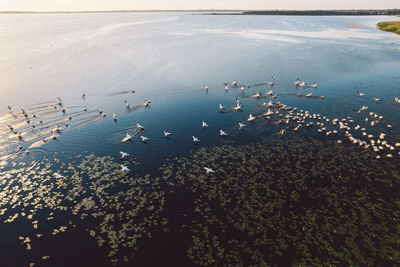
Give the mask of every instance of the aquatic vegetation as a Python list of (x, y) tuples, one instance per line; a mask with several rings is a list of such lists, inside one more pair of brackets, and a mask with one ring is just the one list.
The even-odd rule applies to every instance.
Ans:
[(380, 30), (385, 31), (391, 32), (395, 33), (400, 34), (400, 21), (387, 21), (385, 22), (379, 22), (377, 25)]
[[(62, 241), (64, 236), (76, 228), (82, 229), (103, 248), (110, 263), (116, 266), (134, 260), (143, 239), (152, 240), (153, 232), (170, 231), (191, 237), (191, 244), (185, 247), (187, 257), (196, 265), (266, 265), (278, 262), (297, 265), (344, 264), (356, 264), (369, 265), (399, 263), (399, 199), (397, 192), (400, 187), (400, 175), (397, 158), (384, 161), (375, 159), (373, 152), (350, 145), (339, 145), (301, 137), (276, 136), (258, 144), (238, 145), (226, 145), (219, 147), (201, 148), (187, 158), (170, 158), (157, 172), (137, 177), (123, 174), (114, 158), (91, 155), (79, 155), (66, 161), (46, 160), (30, 169), (28, 163), (22, 163), (0, 174), (0, 219), (5, 224), (28, 222), (33, 226), (31, 231), (16, 237), (26, 251), (32, 251), (31, 263), (50, 258), (55, 261), (56, 255), (38, 254), (36, 247), (50, 238)], [(186, 209), (176, 208), (169, 198), (177, 192), (185, 192)], [(177, 212), (183, 214), (181, 219), (172, 218)], [(216, 172), (205, 172), (203, 166), (207, 166)], [(175, 221), (173, 225), (169, 224), (170, 219)]]
[[(4, 171), (0, 176), (0, 219), (5, 224), (28, 223), (33, 226), (29, 233), (20, 233), (18, 238), (26, 251), (33, 251), (31, 260), (56, 260), (58, 255), (38, 255), (36, 248), (38, 244), (52, 238), (59, 241), (73, 229), (84, 229), (88, 238), (94, 239), (112, 265), (120, 265), (134, 260), (142, 240), (152, 240), (153, 234), (162, 231), (180, 233), (191, 238), (190, 244), (185, 244), (186, 255), (195, 265), (266, 265), (278, 262), (290, 265), (348, 265), (358, 264), (367, 265), (400, 263), (398, 212), (399, 199), (395, 193), (399, 188), (398, 158), (387, 152), (398, 149), (392, 137), (386, 140), (386, 133), (380, 132), (377, 142), (359, 123), (353, 129), (354, 117), (331, 118), (277, 102), (269, 101), (258, 105), (254, 115), (250, 114), (248, 132), (254, 136), (267, 133), (269, 137), (262, 142), (237, 146), (233, 140), (220, 147), (202, 148), (192, 153), (190, 157), (169, 160), (159, 169), (145, 175), (133, 176), (135, 162), (126, 161), (122, 164), (117, 163), (115, 158), (90, 155), (40, 161), (34, 160), (37, 147), (56, 138), (61, 133), (70, 128), (83, 127), (106, 116), (100, 111), (88, 111), (79, 107), (63, 108), (61, 104), (36, 107), (38, 114), (34, 116), (28, 111), (9, 114), (1, 118), (1, 167)], [(129, 141), (144, 131), (144, 127), (138, 124), (111, 135), (108, 139), (114, 143)], [(376, 127), (370, 133), (382, 130), (384, 117), (371, 111), (365, 121)], [(170, 197), (179, 192), (185, 194), (188, 208), (174, 207)], [(274, 91), (264, 92), (242, 98), (274, 97)], [(147, 102), (131, 109), (127, 103), (128, 112), (148, 106)], [(242, 106), (237, 98), (236, 107), (225, 112), (240, 110)], [(38, 115), (47, 117), (45, 122), (38, 121)], [(178, 221), (171, 214), (184, 214)], [(233, 137), (239, 132), (236, 128), (231, 131)], [(221, 128), (220, 136), (228, 136)], [(29, 126), (32, 122), (39, 123), (36, 127)], [(353, 110), (355, 117), (362, 114)], [(24, 150), (28, 144), (32, 151)], [(303, 97), (312, 98), (310, 93)]]
[[(56, 163), (46, 160), (42, 165), (28, 170), (23, 166), (17, 166), (8, 171), (3, 172), (0, 177), (1, 197), (0, 205), (1, 209), (0, 218), (5, 223), (11, 223), (29, 220), (32, 224), (31, 236), (18, 238), (26, 245), (26, 249), (30, 251), (32, 243), (39, 242), (39, 238), (43, 235), (47, 236), (51, 235), (55, 238), (72, 228), (85, 226), (89, 235), (96, 240), (99, 246), (107, 246), (110, 262), (116, 264), (122, 251), (129, 251), (122, 256), (133, 257), (138, 239), (151, 237), (151, 229), (164, 225), (166, 221), (159, 218), (159, 213), (163, 209), (164, 199), (164, 194), (159, 187), (160, 179), (150, 179), (150, 175), (142, 178), (135, 178), (123, 175), (119, 169), (119, 165), (110, 157), (96, 157), (91, 154), (80, 159), (80, 164), (76, 165), (62, 162)], [(51, 170), (57, 169), (63, 178), (55, 179)], [(66, 217), (70, 219), (69, 225), (65, 225), (65, 220), (59, 220)], [(42, 256), (44, 260), (49, 256)]]
[[(184, 227), (192, 236), (192, 245), (187, 251), (187, 256), (199, 265), (215, 265), (264, 266), (276, 263), (288, 265), (358, 265), (389, 265), (400, 262), (399, 245), (399, 199), (396, 193), (400, 186), (398, 162), (380, 162), (375, 159), (373, 153), (368, 151), (361, 151), (356, 147), (349, 147), (323, 143), (315, 140), (305, 140), (301, 138), (291, 138), (290, 140), (280, 139), (274, 143), (216, 147), (211, 149), (202, 148), (189, 159), (179, 159), (164, 166), (164, 180), (176, 176), (177, 182), (197, 196), (193, 204), (193, 212), (186, 215), (191, 221)], [(211, 166), (217, 171), (212, 175), (206, 175), (200, 166)]]

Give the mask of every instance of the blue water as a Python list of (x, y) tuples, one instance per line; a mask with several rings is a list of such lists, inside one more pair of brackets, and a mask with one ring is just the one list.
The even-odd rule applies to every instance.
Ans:
[[(108, 116), (82, 129), (68, 129), (59, 136), (58, 141), (51, 141), (38, 148), (49, 160), (57, 150), (71, 156), (83, 152), (119, 157), (118, 151), (125, 151), (133, 155), (140, 165), (131, 167), (134, 172), (147, 172), (158, 166), (169, 156), (187, 155), (202, 146), (219, 145), (228, 142), (247, 143), (266, 137), (276, 132), (266, 132), (260, 135), (254, 125), (241, 132), (237, 130), (237, 122), (246, 120), (250, 112), (255, 112), (264, 99), (245, 98), (259, 90), (268, 91), (269, 87), (249, 87), (243, 95), (239, 88), (231, 88), (225, 92), (223, 83), (235, 80), (240, 84), (252, 85), (269, 81), (273, 75), (276, 79), (273, 89), (278, 96), (276, 101), (333, 118), (351, 116), (359, 123), (372, 111), (385, 116), (385, 124), (370, 130), (375, 133), (384, 129), (392, 142), (399, 142), (400, 136), (399, 112), (400, 106), (392, 100), (400, 95), (400, 36), (376, 29), (376, 22), (394, 19), (390, 17), (339, 17), (235, 16), (229, 15), (217, 16), (182, 13), (112, 13), (98, 14), (0, 15), (0, 114), (7, 114), (7, 103), (15, 110), (46, 101), (56, 101), (59, 96), (66, 107), (83, 105), (92, 110), (102, 110)], [(112, 135), (138, 123), (145, 127), (144, 135), (151, 139), (147, 145), (140, 142), (137, 137), (133, 143), (121, 143)], [(244, 108), (242, 112), (220, 113), (217, 108), (220, 103), (229, 108), (234, 106), (236, 97), (240, 98)], [(133, 106), (142, 104), (146, 98), (151, 100), (150, 107), (128, 113), (124, 104), (125, 99)], [(301, 89), (292, 85), (297, 77), (309, 83), (318, 82), (318, 89)], [(296, 93), (308, 91), (325, 99), (295, 97)], [(226, 129), (232, 138), (221, 139), (218, 135), (218, 128)], [(108, 96), (110, 92), (136, 90), (134, 94)], [(353, 109), (358, 109), (363, 105), (370, 106), (366, 113), (357, 116)], [(174, 133), (170, 140), (163, 139), (161, 129)], [(201, 139), (201, 146), (191, 144), (192, 134)], [(211, 127), (206, 130), (201, 129), (200, 120), (205, 120)], [(382, 103), (372, 103), (372, 97), (382, 98)], [(111, 117), (114, 111), (118, 117), (116, 124)], [(358, 90), (366, 94), (363, 98), (357, 96)], [(387, 123), (393, 124), (391, 130), (384, 127)], [(363, 27), (350, 27), (352, 23)], [(205, 85), (209, 86), (208, 93), (204, 89)]]
[[(41, 147), (48, 151), (89, 151), (102, 154), (112, 154), (121, 149), (139, 155), (138, 160), (145, 161), (162, 157), (171, 152), (181, 152), (193, 148), (190, 144), (191, 135), (196, 135), (206, 144), (217, 144), (221, 142), (217, 135), (217, 128), (231, 128), (255, 109), (255, 99), (243, 99), (244, 111), (220, 115), (216, 106), (220, 103), (227, 107), (233, 106), (235, 97), (240, 95), (240, 91), (234, 88), (225, 94), (223, 83), (236, 79), (242, 84), (253, 84), (269, 81), (272, 75), (277, 79), (274, 88), (277, 94), (294, 94), (300, 91), (291, 84), (297, 77), (310, 83), (315, 81), (320, 85), (313, 94), (325, 96), (326, 100), (304, 99), (289, 96), (276, 99), (286, 104), (326, 115), (350, 115), (352, 109), (367, 103), (371, 111), (383, 113), (392, 124), (397, 125), (397, 118), (393, 116), (400, 110), (400, 106), (393, 103), (392, 98), (400, 95), (400, 78), (398, 74), (400, 54), (400, 37), (394, 34), (379, 31), (375, 26), (377, 22), (392, 19), (388, 17), (296, 17), (274, 16), (206, 16), (182, 13), (152, 13), (148, 14), (118, 13), (112, 14), (4, 15), (0, 17), (0, 32), (2, 39), (0, 62), (2, 77), (0, 81), (0, 112), (7, 113), (6, 105), (11, 104), (16, 109), (61, 97), (65, 105), (85, 105), (90, 108), (103, 110), (109, 116), (85, 129), (65, 132), (57, 143), (52, 142)], [(151, 141), (147, 146), (139, 143), (118, 145), (110, 143), (107, 138), (112, 134), (137, 123), (143, 124)], [(127, 114), (123, 101), (126, 99), (133, 105), (144, 103), (144, 99), (152, 99), (151, 108)], [(106, 96), (110, 91), (137, 90), (134, 95)], [(174, 133), (172, 140), (167, 142), (160, 137), (163, 129)], [(202, 119), (213, 125), (209, 131), (201, 131), (199, 126)], [(385, 104), (377, 105), (367, 101), (373, 96), (382, 98)], [(366, 98), (355, 97), (357, 89), (367, 94)], [(118, 123), (114, 124), (110, 116), (114, 111), (118, 116)], [(245, 93), (252, 94), (261, 89), (250, 88)], [(362, 25), (366, 27), (352, 28), (348, 24)], [(205, 84), (211, 88), (207, 94), (203, 89)], [(84, 91), (88, 97), (84, 100), (80, 97)]]

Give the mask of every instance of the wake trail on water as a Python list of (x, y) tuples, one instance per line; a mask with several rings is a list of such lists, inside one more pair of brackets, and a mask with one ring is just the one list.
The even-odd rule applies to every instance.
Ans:
[(105, 94), (108, 96), (115, 96), (119, 95), (132, 94), (136, 92), (133, 90), (126, 90), (124, 91), (112, 92)]

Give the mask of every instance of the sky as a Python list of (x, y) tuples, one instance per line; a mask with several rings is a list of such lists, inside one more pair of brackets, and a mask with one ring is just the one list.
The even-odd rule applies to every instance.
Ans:
[(260, 9), (264, 10), (277, 9), (289, 9), (293, 10), (316, 9), (375, 9), (400, 8), (400, 0), (0, 0), (0, 11), (87, 11), (110, 10), (144, 10), (149, 9), (166, 10), (189, 9)]

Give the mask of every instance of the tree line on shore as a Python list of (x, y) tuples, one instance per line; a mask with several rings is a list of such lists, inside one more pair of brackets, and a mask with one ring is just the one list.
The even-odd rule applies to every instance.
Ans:
[(243, 15), (306, 15), (327, 16), (332, 15), (330, 16), (349, 15), (365, 15), (363, 16), (370, 15), (400, 15), (400, 9), (388, 9), (384, 10), (275, 10), (253, 11), (247, 11), (240, 13)]

